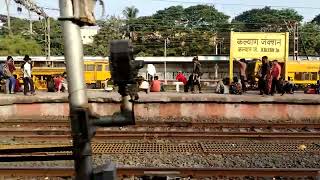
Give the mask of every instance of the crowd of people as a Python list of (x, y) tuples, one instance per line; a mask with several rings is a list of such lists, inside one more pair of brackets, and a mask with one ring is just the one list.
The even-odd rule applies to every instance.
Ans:
[[(193, 60), (193, 69), (192, 73), (189, 77), (188, 80), (180, 70), (175, 79), (179, 82), (183, 82), (182, 83), (184, 86), (184, 92), (188, 92), (190, 89), (192, 93), (195, 93), (195, 87), (197, 87), (200, 94), (201, 92), (202, 94), (201, 88), (201, 84), (200, 79), (202, 75), (201, 66), (200, 61), (199, 63), (198, 57), (194, 57)], [(147, 69), (147, 79), (145, 79), (141, 76), (138, 77), (138, 82), (139, 88), (141, 91), (145, 91), (146, 93), (151, 92), (157, 92), (164, 91), (164, 88), (158, 76), (156, 76), (156, 70), (153, 64), (148, 64)]]
[[(6, 94), (13, 94), (18, 92), (22, 92), (26, 95), (35, 95), (34, 83), (32, 77), (32, 68), (31, 59), (27, 54), (23, 59), (24, 61), (20, 68), (22, 72), (22, 77), (18, 78), (15, 71), (17, 71), (15, 67), (13, 58), (9, 56), (4, 64), (0, 64), (0, 76), (1, 84)], [(262, 63), (258, 72), (255, 77), (258, 79), (258, 88), (261, 95), (269, 95), (273, 96), (275, 93), (286, 94), (294, 94), (295, 86), (288, 76), (288, 81), (281, 77), (282, 71), (281, 66), (277, 60), (269, 61), (267, 56), (263, 56), (261, 59)], [(247, 63), (245, 59), (241, 59), (238, 61), (240, 74), (239, 75), (240, 79), (235, 76), (230, 84), (228, 78), (218, 82), (216, 88), (216, 93), (225, 94), (235, 94), (239, 95), (245, 93), (247, 90), (248, 83), (247, 76)], [(197, 87), (199, 93), (202, 93), (201, 83), (202, 69), (198, 57), (194, 57), (192, 61), (193, 65), (192, 72), (188, 78), (188, 80), (181, 70), (179, 71), (176, 77), (177, 81), (184, 85), (184, 92), (190, 92), (195, 93), (195, 87)], [(156, 74), (156, 70), (153, 64), (148, 64), (147, 71), (147, 79), (144, 79), (141, 75), (138, 79), (139, 89), (146, 92), (157, 92), (164, 91), (164, 87)], [(63, 73), (62, 75), (56, 75), (54, 76), (50, 75), (45, 77), (48, 92), (65, 92), (67, 89), (67, 74)], [(319, 79), (316, 85), (311, 85), (306, 89), (305, 93), (311, 93), (320, 94), (320, 83)], [(23, 84), (19, 83), (22, 79)]]
[[(32, 76), (32, 66), (31, 59), (29, 55), (25, 55), (24, 60), (20, 67), (21, 72), (22, 76), (18, 78), (15, 65), (12, 56), (8, 56), (6, 62), (2, 64), (0, 64), (0, 80), (2, 88), (6, 94), (14, 94), (19, 92), (23, 92), (25, 96), (34, 95), (35, 95), (35, 88)], [(47, 85), (48, 92), (63, 92), (68, 89), (67, 88), (66, 77), (66, 73), (61, 74), (63, 75), (53, 76), (48, 76), (46, 77)], [(20, 83), (20, 81), (23, 81), (23, 84)]]
[[(15, 73), (16, 69), (15, 67), (13, 58), (10, 56), (8, 56), (6, 62), (0, 66), (0, 73), (1, 85), (4, 86), (4, 90), (6, 94), (14, 94), (18, 92), (22, 92), (23, 90), (24, 95), (35, 95), (35, 91), (34, 84), (32, 78), (32, 71), (31, 58), (27, 55), (26, 55), (23, 60), (24, 60), (20, 68), (23, 76), (18, 79), (18, 77)], [(20, 80), (21, 78), (23, 81), (23, 85), (21, 85)]]
[[(293, 94), (295, 89), (295, 85), (291, 80), (289, 76), (287, 81), (282, 76), (282, 70), (281, 66), (277, 60), (269, 61), (267, 56), (262, 56), (262, 64), (255, 77), (258, 79), (258, 88), (261, 95), (270, 95), (272, 96), (277, 93), (284, 95), (285, 93), (289, 94)], [(239, 95), (245, 93), (247, 90), (248, 83), (247, 76), (247, 63), (245, 59), (241, 59), (238, 61), (239, 67), (239, 75), (240, 79), (235, 76), (230, 84), (228, 78), (218, 82), (216, 88), (216, 93), (225, 94), (235, 94)], [(199, 91), (201, 94), (201, 89), (200, 78), (202, 74), (201, 69), (201, 64), (196, 56), (193, 60), (193, 70), (188, 80), (186, 78), (181, 71), (177, 74), (176, 80), (184, 84), (184, 91), (187, 93), (190, 87), (193, 93), (194, 91), (194, 87), (198, 86)], [(316, 88), (317, 93), (320, 93), (320, 83), (318, 80), (318, 84)]]
[(290, 77), (289, 76), (287, 81), (282, 77), (281, 76), (282, 70), (281, 66), (277, 60), (269, 61), (267, 56), (263, 56), (265, 57), (262, 57), (262, 64), (259, 72), (257, 76), (259, 80), (258, 82), (258, 86), (260, 91), (260, 95), (269, 95), (273, 96), (276, 92), (280, 93), (283, 95), (284, 93), (293, 94), (295, 88), (293, 83), (290, 79)]
[[(282, 95), (286, 94), (293, 94), (295, 89), (295, 85), (291, 80), (289, 76), (287, 81), (281, 76), (282, 70), (281, 66), (277, 60), (269, 61), (267, 56), (262, 56), (262, 64), (255, 77), (258, 79), (258, 88), (261, 95), (269, 95), (274, 96), (274, 94), (279, 93)], [(246, 92), (248, 84), (247, 77), (247, 63), (245, 59), (239, 59), (240, 80), (236, 77), (234, 77), (232, 82), (228, 90), (229, 94), (242, 94)], [(229, 83), (218, 82), (217, 93), (226, 93), (221, 90), (228, 88), (224, 85)]]
[[(256, 76), (258, 80), (258, 88), (260, 92), (260, 95), (269, 95), (273, 96), (275, 93), (286, 94), (294, 94), (295, 86), (288, 76), (288, 81), (281, 77), (282, 71), (281, 66), (277, 60), (269, 61), (267, 56), (262, 57), (262, 58), (262, 64)], [(239, 75), (240, 79), (235, 76), (230, 84), (228, 78), (218, 82), (216, 88), (216, 93), (225, 94), (234, 94), (238, 95), (246, 93), (248, 84), (247, 75), (247, 62), (245, 59), (241, 59), (238, 61), (239, 67)], [(190, 89), (192, 93), (195, 93), (195, 87), (197, 87), (199, 93), (202, 93), (201, 88), (201, 78), (202, 74), (201, 65), (197, 56), (192, 59), (193, 67), (191, 75), (187, 79), (183, 72), (179, 71), (176, 77), (176, 80), (184, 85), (184, 92), (189, 92)], [(156, 73), (155, 67), (150, 63), (147, 68), (147, 80), (144, 80), (143, 77), (139, 77), (139, 88), (144, 91), (159, 92), (163, 89)]]

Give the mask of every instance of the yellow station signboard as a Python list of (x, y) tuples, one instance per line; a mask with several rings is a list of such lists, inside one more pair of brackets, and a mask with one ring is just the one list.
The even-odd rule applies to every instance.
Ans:
[(269, 60), (276, 60), (286, 63), (288, 59), (289, 47), (289, 33), (275, 33), (253, 32), (231, 32), (230, 55), (230, 81), (233, 77), (233, 60), (236, 59), (238, 60), (242, 58), (249, 59), (260, 59), (264, 56), (268, 56)]

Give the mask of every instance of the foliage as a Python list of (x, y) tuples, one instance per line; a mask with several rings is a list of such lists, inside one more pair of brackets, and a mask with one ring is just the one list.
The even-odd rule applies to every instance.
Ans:
[(303, 16), (299, 15), (298, 12), (292, 9), (283, 9), (279, 10), (275, 9), (271, 9), (270, 7), (265, 7), (261, 9), (252, 9), (248, 11), (246, 11), (239, 15), (234, 18), (232, 22), (234, 31), (257, 31), (280, 32), (287, 31), (287, 28), (286, 23), (296, 22), (300, 23), (303, 19)]
[(312, 23), (315, 23), (320, 24), (320, 14), (316, 16), (312, 21)]
[[(13, 35), (20, 36), (26, 39), (34, 40), (40, 45), (41, 55), (45, 55), (46, 48), (47, 46), (45, 40), (45, 23), (46, 23), (44, 19), (40, 19), (32, 22), (33, 28), (33, 30), (31, 34), (30, 31), (29, 26), (29, 21), (25, 19), (13, 18), (11, 21), (11, 25), (12, 33)], [(50, 31), (51, 43), (51, 55), (56, 56), (63, 55), (63, 47), (62, 28), (61, 23), (57, 20), (50, 18), (50, 27), (51, 33)], [(3, 28), (0, 32), (0, 34), (7, 35), (9, 34), (7, 29)], [(7, 26), (7, 24), (4, 25)]]
[(200, 54), (212, 54), (214, 50), (215, 40), (217, 37), (217, 33), (221, 31), (225, 31), (229, 29), (228, 22), (229, 16), (226, 15), (216, 10), (214, 6), (202, 5), (198, 5), (185, 8), (181, 6), (172, 6), (163, 10), (157, 11), (154, 15), (142, 17), (133, 20), (132, 26), (134, 31), (133, 41), (135, 44), (135, 53), (141, 55), (145, 55), (164, 56), (164, 43), (166, 39), (168, 40), (167, 47), (167, 56), (186, 56)]
[(142, 17), (138, 18), (135, 23), (136, 30), (161, 30), (170, 28), (174, 29), (183, 30), (190, 29), (188, 30), (195, 29), (210, 31), (218, 31), (228, 23), (229, 16), (226, 15), (221, 12), (217, 11), (214, 6), (204, 5), (197, 5), (195, 6), (191, 6), (185, 9), (181, 6), (172, 6), (163, 10), (157, 11), (154, 15), (150, 16)]
[(123, 16), (124, 14), (125, 18), (129, 20), (130, 19), (135, 19), (137, 16), (139, 12), (139, 10), (133, 6), (129, 7), (126, 7), (123, 11)]
[[(305, 23), (300, 29), (300, 31), (302, 43), (300, 46), (300, 52), (304, 52), (303, 45), (305, 47), (307, 56), (308, 55), (320, 55), (320, 25), (319, 25), (315, 23)], [(304, 54), (306, 53), (302, 53)]]
[[(85, 55), (96, 56), (109, 56), (109, 44), (111, 40), (124, 38), (130, 36), (134, 46), (136, 56), (163, 56), (165, 53), (165, 40), (167, 56), (179, 56), (210, 55), (214, 54), (215, 49), (219, 41), (224, 43), (220, 51), (223, 54), (228, 54), (229, 44), (229, 33), (231, 29), (235, 31), (252, 31), (281, 32), (288, 31), (287, 25), (297, 21), (300, 25), (300, 35), (302, 42), (300, 42), (300, 54), (304, 52), (304, 47), (308, 55), (320, 55), (320, 41), (320, 15), (314, 18), (312, 23), (302, 24), (302, 16), (292, 9), (273, 9), (269, 7), (248, 10), (237, 16), (229, 23), (229, 17), (223, 13), (218, 11), (214, 6), (208, 5), (197, 5), (184, 8), (183, 6), (173, 6), (160, 10), (149, 16), (137, 17), (139, 10), (133, 6), (123, 9), (124, 20), (118, 17), (111, 17), (97, 21), (100, 29), (92, 44), (83, 46)], [(18, 55), (23, 55), (27, 52), (31, 51), (38, 55), (45, 55), (46, 50), (45, 37), (45, 20), (33, 21), (33, 32), (29, 33), (29, 21), (25, 19), (12, 18), (11, 22), (13, 37), (7, 37), (8, 33), (6, 28), (0, 29), (0, 37), (5, 36), (1, 39), (0, 52), (4, 55), (11, 53)], [(51, 18), (51, 55), (56, 56), (63, 55), (63, 48), (62, 27), (60, 21)]]
[(5, 56), (12, 55), (10, 56), (23, 55), (27, 55), (25, 54), (34, 55), (41, 55), (41, 48), (39, 44), (34, 40), (26, 39), (21, 36), (7, 36), (0, 38), (0, 56)]
[(100, 29), (98, 34), (94, 36), (93, 44), (84, 46), (84, 51), (85, 55), (100, 56), (109, 56), (109, 49), (111, 40), (121, 39), (123, 38), (124, 26), (124, 21), (116, 17), (113, 17), (109, 18), (104, 21), (100, 21), (99, 24)]

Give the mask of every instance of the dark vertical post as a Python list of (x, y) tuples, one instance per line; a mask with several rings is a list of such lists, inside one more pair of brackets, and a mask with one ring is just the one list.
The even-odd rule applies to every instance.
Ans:
[(71, 119), (71, 123), (73, 142), (74, 149), (73, 154), (75, 158), (75, 162), (76, 180), (89, 180), (93, 179), (92, 157), (92, 153), (90, 141), (91, 136), (88, 113), (88, 101), (86, 93), (86, 89), (84, 81), (83, 66), (83, 50), (80, 33), (80, 27), (72, 21), (74, 15), (73, 10), (73, 0), (60, 0), (60, 12), (63, 22), (64, 49), (67, 68), (68, 83), (69, 99), (69, 103)]

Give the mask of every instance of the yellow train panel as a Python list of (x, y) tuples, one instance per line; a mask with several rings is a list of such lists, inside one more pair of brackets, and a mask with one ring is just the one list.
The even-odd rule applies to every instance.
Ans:
[[(111, 79), (111, 74), (109, 69), (109, 65), (108, 61), (95, 61), (85, 60), (84, 63), (84, 71), (85, 83), (90, 87), (101, 88), (103, 85), (102, 81), (103, 82), (107, 79)], [(35, 86), (36, 89), (41, 90), (45, 90), (47, 87), (47, 85), (45, 77), (47, 76), (62, 75), (65, 71), (66, 73), (66, 68), (64, 67), (33, 67), (32, 69), (32, 73)], [(15, 73), (18, 77), (18, 78), (23, 76), (22, 72), (19, 66), (17, 69)]]
[[(292, 81), (296, 84), (302, 85), (315, 84), (316, 84), (317, 80), (320, 80), (320, 61), (314, 61), (302, 60), (300, 61), (288, 61), (286, 65), (282, 65), (287, 68), (288, 75)], [(253, 68), (249, 69), (249, 76), (256, 75), (260, 69), (261, 63), (259, 60), (258, 62), (256, 62)], [(251, 72), (254, 69), (254, 73)]]

